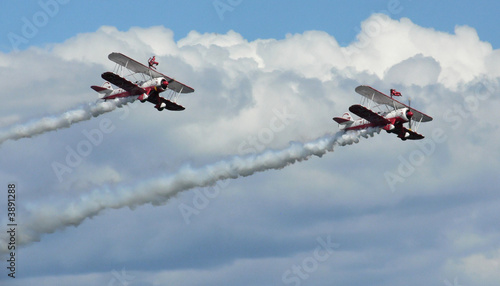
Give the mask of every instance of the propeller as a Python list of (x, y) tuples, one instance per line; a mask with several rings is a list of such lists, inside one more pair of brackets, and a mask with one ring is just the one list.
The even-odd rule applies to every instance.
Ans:
[(170, 82), (166, 81), (168, 80), (163, 79), (161, 82), (161, 87), (164, 89), (166, 89), (168, 85)]
[(408, 117), (409, 128), (411, 131), (412, 127), (412, 120), (413, 112), (411, 110), (411, 98), (408, 99), (408, 104), (409, 108), (406, 113), (407, 119)]

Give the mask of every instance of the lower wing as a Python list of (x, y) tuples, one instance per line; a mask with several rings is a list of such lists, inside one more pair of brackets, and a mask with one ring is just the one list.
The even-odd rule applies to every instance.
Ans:
[(134, 96), (146, 93), (146, 90), (129, 81), (124, 78), (117, 75), (111, 72), (105, 72), (100, 76), (104, 79), (128, 92), (129, 92), (129, 96)]
[(162, 97), (158, 95), (152, 94), (154, 95), (149, 96), (147, 100), (148, 101), (156, 105), (155, 107), (160, 111), (164, 109), (167, 109), (173, 111), (181, 111), (185, 109), (184, 107), (180, 105)]
[(425, 138), (424, 136), (411, 130), (404, 127), (403, 128), (403, 129), (405, 133), (403, 133), (404, 139), (415, 140), (419, 140)]
[(388, 119), (387, 119), (367, 108), (361, 105), (357, 104), (356, 105), (352, 105), (349, 109), (349, 111), (370, 122), (376, 125), (383, 126), (391, 123)]

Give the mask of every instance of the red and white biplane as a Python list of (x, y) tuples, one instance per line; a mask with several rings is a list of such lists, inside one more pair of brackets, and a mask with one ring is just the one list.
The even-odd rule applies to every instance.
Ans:
[[(148, 101), (155, 104), (155, 108), (159, 111), (166, 109), (176, 111), (184, 110), (184, 107), (176, 103), (176, 100), (181, 93), (189, 93), (194, 92), (194, 89), (161, 73), (157, 71), (155, 66), (158, 65), (154, 57), (150, 58), (148, 63), (149, 67), (142, 64), (120, 53), (111, 53), (107, 58), (116, 63), (115, 72), (104, 72), (101, 76), (106, 82), (101, 86), (91, 86), (92, 89), (103, 95), (102, 99), (106, 100), (111, 99), (134, 96), (142, 102)], [(167, 95), (168, 99), (160, 96), (160, 93), (167, 91)], [(124, 69), (128, 70), (131, 73), (123, 77)], [(134, 83), (124, 77), (135, 77)], [(111, 83), (119, 88), (113, 90)]]
[[(361, 103), (353, 105), (348, 110), (361, 118), (354, 121), (348, 112), (344, 113), (342, 117), (334, 117), (333, 120), (340, 124), (342, 130), (355, 130), (366, 129), (371, 127), (384, 129), (389, 133), (393, 133), (403, 140), (416, 140), (423, 139), (424, 136), (416, 132), (421, 122), (427, 122), (433, 120), (431, 117), (413, 108), (409, 105), (404, 104), (394, 99), (393, 96), (401, 96), (401, 93), (391, 89), (391, 97), (371, 87), (362, 85), (357, 87), (355, 91), (364, 97)], [(378, 104), (372, 107), (375, 111), (362, 105), (361, 104), (366, 104), (371, 102)], [(413, 120), (415, 129), (412, 131), (412, 124)], [(408, 128), (403, 126), (404, 123), (408, 123)]]

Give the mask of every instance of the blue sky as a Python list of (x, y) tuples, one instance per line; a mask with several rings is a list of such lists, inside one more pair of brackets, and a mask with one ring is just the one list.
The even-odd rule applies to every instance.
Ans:
[[(241, 34), (248, 40), (260, 38), (282, 38), (288, 33), (301, 33), (308, 30), (322, 30), (334, 35), (341, 45), (345, 46), (354, 40), (359, 30), (359, 23), (375, 12), (383, 12), (396, 19), (407, 16), (415, 23), (424, 27), (431, 27), (441, 31), (452, 32), (456, 25), (468, 25), (474, 27), (482, 40), (490, 42), (496, 48), (500, 43), (493, 28), (498, 22), (497, 12), (500, 7), (499, 1), (411, 1), (407, 0), (381, 1), (302, 1), (229, 0), (191, 1), (143, 1), (139, 7), (135, 2), (111, 1), (87, 1), (67, 0), (58, 2), (40, 0), (19, 2), (2, 1), (0, 15), (4, 20), (0, 28), (1, 42), (0, 50), (6, 52), (12, 49), (8, 36), (10, 32), (22, 36), (22, 29), (26, 25), (22, 18), (28, 19), (33, 24), (38, 23), (42, 25), (34, 37), (29, 39), (29, 44), (20, 44), (20, 49), (33, 45), (43, 45), (62, 41), (78, 33), (95, 32), (101, 25), (110, 25), (126, 31), (133, 26), (146, 27), (162, 25), (174, 31), (176, 39), (183, 38), (189, 31), (225, 33), (231, 29)], [(59, 10), (53, 15), (49, 15), (47, 22), (43, 17), (33, 20), (45, 5), (50, 11)], [(53, 8), (51, 3), (58, 3), (57, 8)]]
[[(347, 285), (351, 286), (500, 285), (500, 246), (498, 171), (500, 167), (500, 126), (497, 113), (500, 108), (500, 42), (497, 37), (499, 1), (258, 1), (242, 0), (172, 1), (107, 1), (45, 0), (37, 1), (3, 1), (0, 5), (0, 77), (4, 83), (0, 98), (0, 189), (13, 182), (17, 185), (19, 229), (17, 279), (7, 277), (5, 242), (6, 209), (0, 208), (0, 285), (124, 285), (136, 286), (171, 285)], [(110, 52), (121, 52), (142, 62), (155, 53), (160, 71), (196, 89), (194, 93), (179, 96), (178, 103), (187, 108), (181, 112), (157, 112), (150, 103), (101, 102), (90, 86), (102, 84), (101, 74), (114, 68), (107, 57)], [(354, 90), (359, 85), (369, 85), (383, 92), (395, 87), (412, 106), (435, 118), (418, 129), (427, 138), (416, 142), (403, 141), (385, 132), (335, 137), (340, 127), (331, 119), (361, 100)], [(0, 193), (0, 205), (6, 206), (7, 195)], [(333, 152), (327, 143), (337, 137)], [(20, 41), (15, 48), (8, 38)]]

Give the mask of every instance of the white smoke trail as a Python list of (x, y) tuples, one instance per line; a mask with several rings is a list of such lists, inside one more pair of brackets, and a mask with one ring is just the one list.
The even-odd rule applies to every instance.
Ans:
[[(126, 207), (133, 208), (145, 204), (161, 205), (180, 192), (197, 187), (203, 187), (214, 185), (218, 180), (235, 179), (243, 176), (249, 176), (255, 173), (273, 169), (281, 169), (291, 164), (305, 160), (313, 156), (321, 157), (329, 151), (333, 151), (334, 144), (342, 146), (359, 142), (359, 137), (373, 136), (375, 132), (380, 132), (380, 128), (359, 131), (339, 132), (333, 135), (326, 135), (313, 141), (305, 143), (292, 142), (287, 148), (280, 150), (268, 150), (256, 155), (236, 156), (196, 169), (185, 167), (173, 174), (142, 182), (133, 187), (123, 187), (115, 190), (105, 189), (95, 190), (89, 194), (80, 198), (78, 202), (72, 203), (65, 208), (50, 206), (39, 207), (32, 212), (29, 219), (23, 222), (19, 233), (18, 244), (25, 244), (40, 240), (41, 235), (54, 232), (59, 229), (63, 229), (69, 226), (77, 226), (85, 220), (99, 214), (103, 210), (111, 208), (116, 209)], [(0, 241), (0, 252), (6, 252), (7, 244), (7, 238), (4, 234)]]
[(72, 124), (90, 119), (119, 108), (126, 104), (135, 100), (135, 97), (130, 97), (126, 98), (121, 98), (107, 101), (103, 101), (86, 104), (65, 112), (59, 115), (49, 116), (26, 123), (14, 126), (7, 130), (0, 132), (0, 144), (8, 140), (18, 140), (22, 138), (27, 138), (42, 134), (46, 132), (53, 131), (58, 129), (70, 127)]

